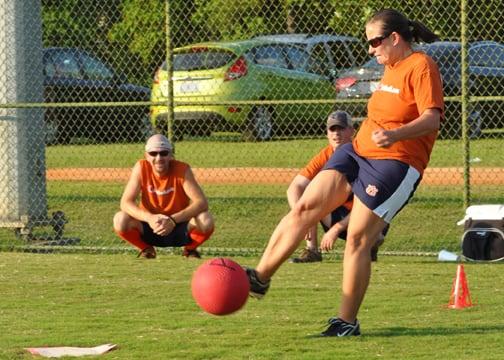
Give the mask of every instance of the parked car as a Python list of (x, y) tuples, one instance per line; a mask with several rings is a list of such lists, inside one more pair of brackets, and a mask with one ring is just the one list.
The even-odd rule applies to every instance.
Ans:
[[(176, 137), (180, 138), (183, 133), (198, 135), (208, 135), (212, 130), (241, 131), (247, 140), (269, 140), (276, 130), (290, 133), (314, 130), (333, 108), (332, 101), (321, 104), (307, 102), (293, 105), (282, 103), (281, 100), (315, 100), (320, 99), (333, 100), (335, 96), (334, 79), (330, 72), (325, 70), (333, 67), (328, 58), (322, 59), (316, 49), (309, 53), (303, 44), (279, 41), (279, 39), (252, 39), (243, 41), (211, 42), (190, 45), (175, 49), (173, 60), (174, 115), (175, 119), (174, 125)], [(152, 90), (152, 102), (167, 102), (168, 78), (166, 64), (164, 62), (155, 74)], [(154, 126), (161, 130), (166, 129), (166, 106), (156, 105), (151, 107), (151, 120)], [(273, 102), (266, 105), (254, 104), (255, 100), (268, 100)], [(343, 63), (349, 66), (357, 64), (352, 56), (349, 62), (347, 57)], [(195, 104), (183, 104), (191, 101)]]
[(367, 51), (363, 42), (356, 38), (351, 36), (326, 34), (319, 34), (315, 35), (307, 34), (278, 34), (276, 35), (265, 35), (256, 37), (256, 39), (267, 40), (297, 45), (303, 48), (310, 56), (314, 65), (313, 71), (321, 75), (334, 78), (337, 76), (339, 71), (357, 66), (361, 64), (368, 59)]
[[(504, 45), (493, 41), (478, 41), (470, 44), (468, 52), (469, 90), (471, 96), (500, 96), (504, 91)], [(441, 41), (428, 44), (420, 44), (417, 48), (431, 56), (438, 64), (443, 81), (445, 97), (461, 96), (461, 42)], [(361, 66), (341, 73), (336, 82), (337, 98), (346, 99), (368, 98), (376, 88), (380, 81), (385, 68), (373, 58)], [(478, 137), (485, 128), (504, 128), (504, 106), (502, 102), (492, 101), (487, 101), (474, 104), (470, 112), (469, 120), (471, 137)], [(441, 125), (440, 138), (458, 138), (461, 134), (461, 106), (459, 102), (446, 101), (445, 121)], [(347, 110), (359, 120), (364, 118), (367, 113), (366, 104), (349, 104)]]
[[(99, 59), (80, 49), (70, 48), (53, 47), (43, 49), (44, 93), (45, 103), (123, 102), (150, 101), (150, 89), (129, 83), (124, 75), (119, 74)], [(135, 140), (140, 140), (139, 135), (148, 123), (148, 106), (123, 106), (103, 107), (95, 106), (73, 107), (54, 107), (46, 108), (45, 114), (46, 134), (46, 143), (66, 143), (75, 137), (85, 137), (100, 141)]]

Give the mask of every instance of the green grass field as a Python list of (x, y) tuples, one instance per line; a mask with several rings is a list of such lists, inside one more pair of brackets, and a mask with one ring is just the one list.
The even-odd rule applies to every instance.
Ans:
[[(284, 185), (255, 186), (208, 185), (204, 188), (209, 199), (210, 209), (216, 218), (217, 230), (205, 247), (233, 249), (238, 248), (247, 248), (262, 249), (282, 216), (288, 211)], [(400, 252), (437, 252), (443, 249), (459, 251), (462, 228), (455, 223), (463, 217), (462, 189), (458, 187), (420, 187), (412, 201), (398, 216), (393, 223), (382, 250)], [(80, 245), (99, 248), (129, 248), (112, 232), (112, 217), (119, 208), (119, 200), (123, 187), (123, 183), (63, 182), (48, 182), (48, 197), (49, 209), (63, 210), (69, 221), (65, 228), (65, 237), (77, 237), (81, 239)], [(504, 203), (504, 195), (501, 187), (487, 188), (481, 198), (483, 203)], [(0, 244), (4, 246), (16, 245), (21, 246), (26, 244), (23, 240), (15, 239), (13, 230), (3, 229), (0, 232)], [(43, 234), (48, 228), (36, 228), (34, 232)], [(340, 242), (338, 250), (344, 245)]]
[[(443, 249), (459, 252), (462, 229), (454, 224), (463, 216), (463, 188), (459, 186), (421, 186), (410, 203), (394, 221), (373, 270), (371, 285), (359, 315), (363, 334), (360, 338), (338, 339), (317, 337), (329, 317), (335, 315), (339, 304), (342, 269), (340, 252), (344, 242), (339, 242), (336, 253), (326, 254), (323, 263), (305, 265), (285, 264), (275, 276), (270, 293), (263, 301), (251, 299), (241, 311), (226, 317), (208, 315), (199, 309), (191, 297), (190, 282), (192, 274), (202, 260), (184, 260), (179, 254), (162, 251), (156, 261), (137, 260), (132, 248), (122, 243), (112, 231), (112, 216), (117, 211), (124, 184), (115, 182), (79, 182), (49, 181), (46, 186), (49, 211), (63, 210), (69, 220), (64, 237), (79, 237), (86, 252), (73, 247), (54, 248), (61, 253), (41, 254), (18, 252), (0, 252), (0, 359), (32, 359), (24, 347), (53, 346), (93, 346), (114, 342), (120, 348), (101, 357), (105, 359), (410, 359), (500, 359), (504, 350), (502, 339), (504, 325), (501, 277), (503, 264), (466, 264), (466, 271), (475, 307), (459, 310), (447, 309), (456, 263), (438, 263), (434, 256), (399, 257), (386, 255), (392, 253), (434, 254)], [(215, 235), (201, 248), (204, 259), (226, 254), (244, 265), (254, 265), (275, 226), (288, 209), (284, 185), (204, 185), (217, 225)], [(184, 141), (177, 144), (177, 157), (197, 167), (255, 166), (300, 167), (326, 143), (324, 139), (268, 142), (258, 144), (227, 141)], [(46, 167), (131, 167), (142, 154), (142, 144), (115, 144), (111, 145), (53, 146), (46, 148)], [(471, 156), (476, 166), (503, 167), (501, 140), (471, 141)], [(463, 149), (458, 141), (438, 141), (430, 166), (463, 166)], [(479, 203), (504, 203), (503, 186), (483, 186), (470, 189)], [(38, 244), (15, 238), (11, 229), (0, 229), (0, 248), (29, 250)]]
[[(210, 209), (217, 219), (217, 230), (210, 243), (204, 246), (229, 249), (238, 248), (262, 249), (279, 220), (288, 210), (285, 193), (287, 185), (215, 185), (205, 184), (204, 189), (209, 199)], [(463, 197), (464, 191), (462, 186), (425, 186), (421, 185), (411, 202), (394, 221), (382, 250), (400, 252), (437, 252), (443, 248), (454, 251), (458, 250), (462, 229), (454, 224), (463, 217)], [(119, 200), (124, 186), (122, 182), (97, 182), (47, 181), (47, 198), (49, 211), (62, 210), (69, 220), (65, 230), (65, 237), (77, 237), (81, 239), (80, 245), (90, 247), (110, 247), (128, 248), (113, 234), (111, 221), (114, 214), (119, 209)], [(183, 141), (177, 144), (177, 157), (198, 167), (268, 166), (275, 167), (301, 167), (326, 143), (324, 139), (277, 141), (261, 143), (247, 143), (232, 141), (207, 141), (197, 140)], [(46, 149), (47, 167), (131, 167), (142, 154), (143, 144), (109, 144), (105, 145), (87, 145), (51, 146)], [(472, 158), (480, 159), (474, 166), (504, 166), (503, 156), (500, 150), (501, 142), (496, 139), (485, 139), (471, 142)], [(461, 143), (456, 141), (438, 141), (432, 156), (431, 166), (462, 166), (463, 155)], [(472, 187), (471, 192), (475, 203), (504, 203), (504, 194), (500, 185), (492, 186)], [(26, 242), (15, 238), (12, 230), (0, 229), (0, 247), (25, 246)], [(36, 228), (37, 235), (48, 230)]]
[[(208, 315), (198, 308), (191, 296), (190, 284), (192, 273), (203, 260), (187, 260), (175, 255), (162, 254), (155, 260), (140, 260), (131, 255), (112, 255), (0, 253), (0, 277), (2, 285), (0, 300), (0, 359), (29, 359), (34, 358), (22, 349), (26, 347), (51, 346), (77, 346), (88, 347), (108, 343), (118, 344), (118, 349), (100, 357), (104, 359), (445, 359), (501, 359), (504, 348), (502, 337), (504, 331), (502, 273), (502, 264), (464, 264), (474, 307), (459, 310), (447, 309), (456, 268), (456, 263), (439, 263), (430, 258), (381, 256), (373, 268), (371, 283), (359, 315), (362, 337), (341, 339), (317, 337), (329, 317), (335, 315), (339, 304), (342, 267), (341, 260), (329, 260), (316, 264), (284, 264), (274, 278), (270, 292), (263, 300), (249, 299), (245, 307), (237, 313), (223, 317)], [(233, 258), (243, 265), (255, 265), (259, 259), (248, 257)]]
[[(230, 167), (237, 166), (246, 167), (250, 166), (271, 167), (302, 167), (323, 147), (327, 144), (327, 140), (323, 138), (317, 139), (276, 141), (260, 143), (253, 143), (230, 141), (205, 141), (201, 140), (183, 141), (176, 144), (176, 156), (194, 167)], [(130, 168), (143, 153), (143, 144), (78, 145), (51, 146), (46, 149), (46, 166), (50, 168), (73, 167), (123, 167)], [(471, 140), (471, 159), (480, 158), (479, 162), (473, 162), (473, 166), (504, 167), (504, 160), (501, 149), (502, 145), (502, 139)], [(438, 140), (434, 148), (429, 166), (434, 167), (447, 167), (462, 166), (464, 158), (462, 142), (455, 140)]]

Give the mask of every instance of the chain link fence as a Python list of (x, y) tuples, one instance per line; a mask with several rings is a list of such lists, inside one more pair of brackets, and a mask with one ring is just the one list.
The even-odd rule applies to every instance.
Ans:
[(207, 253), (259, 253), (282, 216), (288, 211), (286, 188), (294, 176), (325, 144), (325, 119), (335, 109), (347, 110), (354, 118), (356, 129), (366, 113), (366, 102), (384, 70), (368, 56), (364, 33), (365, 20), (379, 8), (394, 7), (438, 33), (443, 42), (418, 47), (435, 58), (442, 72), (446, 99), (446, 116), (425, 177), (410, 205), (395, 219), (382, 249), (395, 253), (432, 253), (444, 248), (457, 252), (462, 229), (455, 226), (468, 204), (503, 203), (504, 153), (501, 146), (504, 133), (504, 17), (501, 0), (484, 2), (435, 0), (423, 1), (286, 0), (282, 1), (240, 0), (171, 1), (157, 0), (29, 0), (21, 2), (8, 0), (0, 4), (3, 31), (0, 36), (0, 199), (0, 248), (48, 251), (124, 251), (130, 249), (112, 232), (112, 220), (131, 168), (143, 154), (143, 142), (154, 132), (166, 133), (174, 141), (177, 159), (190, 163), (206, 194), (217, 225), (215, 234), (202, 250)]

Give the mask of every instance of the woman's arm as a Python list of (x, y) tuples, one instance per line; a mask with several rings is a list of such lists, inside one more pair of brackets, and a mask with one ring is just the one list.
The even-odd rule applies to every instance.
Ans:
[(438, 130), (440, 125), (441, 113), (440, 109), (435, 108), (431, 108), (425, 110), (418, 118), (398, 128), (390, 130), (386, 130), (382, 129), (373, 131), (372, 139), (378, 147), (387, 147), (398, 141), (410, 139), (422, 136)]

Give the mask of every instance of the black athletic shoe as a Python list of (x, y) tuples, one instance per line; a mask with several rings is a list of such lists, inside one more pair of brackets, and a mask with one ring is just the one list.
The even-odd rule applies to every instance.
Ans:
[(250, 288), (249, 295), (254, 298), (261, 299), (265, 295), (269, 288), (270, 284), (270, 280), (263, 282), (259, 280), (256, 270), (248, 267), (244, 267), (249, 280)]
[(338, 337), (353, 336), (360, 336), (360, 325), (358, 320), (356, 318), (355, 324), (348, 323), (344, 321), (339, 318), (330, 318), (328, 321), (328, 327), (325, 331), (321, 333), (321, 336), (327, 337), (332, 336)]

